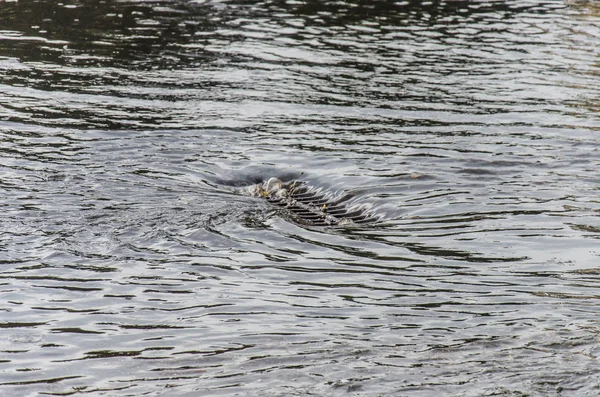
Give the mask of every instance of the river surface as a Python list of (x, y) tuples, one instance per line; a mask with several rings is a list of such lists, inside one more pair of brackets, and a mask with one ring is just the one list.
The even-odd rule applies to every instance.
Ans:
[[(600, 389), (600, 10), (591, 5), (546, 1), (165, 1), (40, 1), (0, 2), (0, 396), (598, 396)], [(333, 197), (353, 196), (348, 205), (367, 211), (376, 221), (359, 225), (322, 227), (306, 225), (264, 199), (243, 195), (243, 189), (270, 177), (298, 178)]]

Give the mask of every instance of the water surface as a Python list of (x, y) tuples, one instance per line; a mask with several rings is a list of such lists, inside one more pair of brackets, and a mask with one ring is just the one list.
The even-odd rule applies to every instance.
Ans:
[[(599, 359), (600, 203), (600, 119), (598, 115), (600, 12), (591, 5), (569, 5), (554, 1), (431, 2), (160, 1), (52, 1), (0, 3), (0, 334), (0, 395), (181, 396), (483, 396), (594, 396), (600, 386)], [(242, 194), (243, 187), (271, 177), (302, 179), (334, 197), (353, 195), (348, 204), (369, 210), (379, 221), (352, 227), (313, 227), (297, 223), (291, 215), (264, 200)]]

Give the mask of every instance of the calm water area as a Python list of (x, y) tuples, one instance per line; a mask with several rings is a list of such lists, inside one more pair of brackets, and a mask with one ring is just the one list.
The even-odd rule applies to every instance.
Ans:
[[(0, 1), (0, 396), (282, 396), (599, 396), (600, 386), (600, 7), (559, 1), (213, 0), (66, 0)], [(344, 226), (310, 226), (262, 198), (245, 195), (243, 189), (271, 177), (302, 180), (331, 197), (351, 197), (347, 205), (369, 213), (376, 221)]]

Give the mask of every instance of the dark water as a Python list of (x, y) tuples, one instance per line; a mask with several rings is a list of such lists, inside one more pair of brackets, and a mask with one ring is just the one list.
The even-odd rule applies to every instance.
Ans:
[[(600, 151), (600, 11), (590, 5), (569, 5), (556, 1), (331, 1), (109, 1), (0, 1), (0, 396), (597, 396), (600, 392)], [(352, 195), (351, 204), (367, 209), (381, 220), (358, 227), (311, 227), (295, 223), (289, 214), (261, 199), (242, 195), (240, 189), (270, 176), (302, 179), (334, 196)]]

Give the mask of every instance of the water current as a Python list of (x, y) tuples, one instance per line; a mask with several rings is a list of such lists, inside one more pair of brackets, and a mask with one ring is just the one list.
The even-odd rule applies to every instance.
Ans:
[[(0, 396), (597, 396), (600, 392), (600, 105), (600, 9), (591, 4), (569, 4), (559, 1), (345, 1), (242, 1), (29, 0), (0, 3)], [(244, 193), (244, 188), (272, 177), (301, 180), (333, 197), (350, 196), (349, 205), (369, 212), (377, 221), (359, 225), (313, 226), (300, 223), (285, 209)]]

